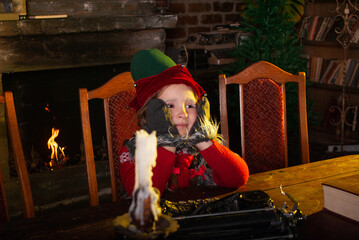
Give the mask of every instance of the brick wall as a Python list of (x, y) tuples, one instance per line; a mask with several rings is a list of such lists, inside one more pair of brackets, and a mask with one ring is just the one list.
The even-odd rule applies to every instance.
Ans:
[(189, 35), (198, 32), (213, 31), (216, 25), (229, 24), (238, 22), (240, 17), (240, 7), (243, 0), (170, 0), (169, 13), (178, 15), (178, 20), (176, 28), (172, 29), (166, 29), (167, 38), (166, 43), (166, 47), (174, 47), (186, 41)]

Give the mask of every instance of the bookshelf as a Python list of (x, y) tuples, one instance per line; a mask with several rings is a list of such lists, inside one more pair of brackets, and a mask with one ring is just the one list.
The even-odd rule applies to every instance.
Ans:
[[(318, 116), (318, 122), (319, 126), (311, 126), (309, 130), (310, 140), (327, 146), (330, 145), (359, 144), (358, 139), (359, 132), (358, 125), (354, 129), (351, 125), (354, 119), (359, 120), (359, 118), (347, 110), (354, 106), (359, 106), (359, 12), (349, 4), (359, 4), (354, 0), (306, 0), (305, 11), (299, 30), (299, 36), (303, 46), (303, 56), (308, 59), (308, 70), (307, 75), (310, 81), (308, 88), (308, 96), (314, 103), (314, 110)], [(346, 6), (349, 6), (350, 11), (345, 11)], [(338, 39), (338, 37), (343, 31), (344, 35)]]
[[(304, 40), (303, 43), (303, 52), (306, 56), (310, 56), (321, 57), (325, 59), (335, 59), (344, 60), (344, 55), (343, 48), (340, 44), (336, 42), (312, 41)], [(351, 59), (358, 59), (359, 57), (359, 44), (354, 43), (356, 44), (352, 44), (348, 52), (348, 58)]]
[[(349, 8), (352, 15), (348, 14), (347, 18), (338, 16), (337, 3), (332, 1), (314, 1), (306, 2), (305, 15), (301, 24), (299, 36), (303, 44), (303, 55), (308, 58), (308, 74), (310, 81), (325, 84), (330, 84), (358, 88), (359, 84), (358, 81), (351, 81), (349, 84), (348, 80), (354, 78), (356, 73), (359, 76), (359, 12)], [(340, 34), (336, 31), (344, 31), (345, 25), (352, 32), (345, 34), (343, 38), (337, 39)], [(341, 43), (345, 36), (349, 41), (344, 41), (345, 47)], [(331, 74), (326, 79), (324, 75), (327, 73)], [(344, 3), (347, 1), (340, 0), (339, 3)], [(347, 20), (347, 25), (344, 24)], [(352, 71), (354, 69), (358, 72)], [(327, 69), (331, 67), (332, 69)]]

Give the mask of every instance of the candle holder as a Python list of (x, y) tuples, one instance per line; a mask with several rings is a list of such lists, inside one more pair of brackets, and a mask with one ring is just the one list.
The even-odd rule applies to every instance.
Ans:
[(174, 232), (176, 232), (179, 227), (178, 222), (168, 215), (162, 214), (159, 218), (157, 223), (155, 229), (147, 232), (143, 231), (140, 231), (133, 226), (130, 221), (130, 217), (128, 213), (126, 213), (120, 216), (119, 216), (114, 219), (113, 224), (115, 231), (116, 239), (135, 239), (135, 240), (139, 239), (143, 240), (150, 239), (165, 239), (169, 235)]
[(159, 205), (160, 191), (153, 187), (152, 178), (153, 174), (152, 169), (156, 166), (157, 150), (157, 140), (155, 131), (149, 134), (143, 129), (136, 132), (135, 169), (135, 183), (132, 195), (132, 201), (128, 213), (117, 217), (113, 223), (116, 235), (125, 239), (148, 239), (165, 238), (171, 233), (176, 231), (179, 227), (177, 221), (168, 216), (161, 213), (161, 209)]

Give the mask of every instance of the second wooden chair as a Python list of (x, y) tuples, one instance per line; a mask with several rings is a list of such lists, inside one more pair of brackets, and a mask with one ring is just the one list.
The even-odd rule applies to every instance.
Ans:
[(89, 91), (84, 88), (79, 89), (80, 106), (82, 127), (88, 178), (90, 203), (91, 207), (99, 205), (98, 190), (95, 165), (93, 144), (92, 139), (88, 101), (92, 99), (103, 99), (106, 128), (107, 142), (111, 180), (112, 200), (116, 201), (121, 198), (122, 185), (119, 173), (119, 154), (123, 141), (130, 138), (138, 128), (135, 109), (128, 109), (127, 106), (134, 96), (135, 92), (134, 82), (130, 72), (125, 72), (116, 76), (103, 85), (96, 89)]
[(293, 82), (298, 85), (298, 110), (300, 141), (300, 149), (302, 163), (309, 163), (309, 150), (307, 120), (306, 99), (306, 81), (304, 72), (300, 72), (296, 75), (291, 74), (268, 62), (262, 61), (253, 64), (237, 74), (227, 77), (222, 73), (219, 77), (220, 113), (221, 123), (221, 129), (226, 145), (229, 146), (229, 133), (234, 134), (238, 133), (228, 131), (227, 97), (226, 86), (229, 84), (239, 84), (239, 89), (241, 142), (242, 156), (248, 164), (251, 173), (256, 173), (286, 167), (288, 166), (288, 151), (286, 105), (285, 83)]

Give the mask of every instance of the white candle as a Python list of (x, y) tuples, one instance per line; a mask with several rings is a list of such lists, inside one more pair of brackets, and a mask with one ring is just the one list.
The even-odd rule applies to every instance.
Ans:
[(139, 220), (141, 225), (145, 224), (144, 216), (145, 212), (144, 205), (145, 200), (150, 197), (151, 203), (151, 211), (153, 215), (155, 221), (157, 221), (160, 214), (161, 210), (158, 205), (158, 201), (159, 197), (152, 186), (152, 178), (153, 174), (152, 169), (156, 165), (157, 151), (157, 144), (156, 131), (149, 134), (144, 130), (136, 131), (136, 139), (135, 162), (135, 184), (133, 193), (133, 197), (134, 197), (136, 192), (136, 199), (134, 198), (131, 204), (129, 211), (137, 221)]

